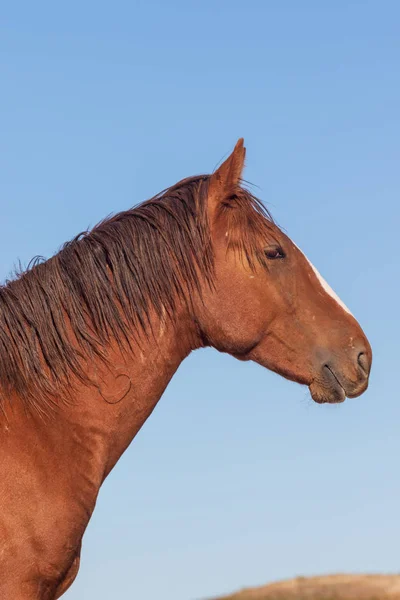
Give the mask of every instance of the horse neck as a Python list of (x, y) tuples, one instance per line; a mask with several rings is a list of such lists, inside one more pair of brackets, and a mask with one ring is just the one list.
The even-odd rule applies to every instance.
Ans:
[(89, 370), (93, 385), (75, 384), (72, 398), (67, 402), (58, 401), (57, 409), (46, 419), (25, 412), (22, 402), (15, 398), (10, 399), (12, 406), (4, 423), (5, 434), (0, 441), (0, 450), (8, 455), (19, 471), (19, 457), (23, 457), (23, 470), (29, 469), (27, 462), (32, 461), (31, 468), (35, 470), (38, 464), (44, 465), (48, 477), (60, 482), (60, 487), (68, 494), (70, 490), (80, 489), (83, 511), (91, 513), (101, 484), (152, 412), (172, 377), (182, 361), (197, 345), (193, 322), (183, 310), (174, 323), (167, 319), (153, 319), (150, 328), (153, 333), (142, 337), (133, 353), (125, 351), (113, 342), (107, 350), (109, 359), (107, 365), (99, 359), (92, 362)]
[(174, 324), (162, 318), (151, 322), (154, 335), (142, 336), (137, 351), (132, 354), (122, 350), (115, 342), (107, 348), (109, 359), (107, 366), (100, 360), (92, 362), (90, 369), (94, 385), (75, 384), (73, 395), (68, 402), (58, 401), (58, 407), (44, 419), (33, 413), (26, 413), (22, 399), (12, 397), (6, 408), (6, 418), (0, 419), (0, 479), (3, 483), (0, 504), (4, 522), (13, 524), (16, 534), (29, 522), (29, 528), (41, 541), (40, 547), (50, 554), (52, 564), (56, 556), (66, 557), (66, 549), (77, 549), (94, 508), (101, 484), (151, 413), (179, 365), (196, 344), (192, 321), (183, 312)]
[(194, 323), (185, 308), (177, 307), (177, 316), (173, 322), (163, 313), (161, 319), (152, 314), (148, 335), (142, 335), (133, 353), (126, 352), (114, 343), (109, 349), (110, 358), (107, 365), (97, 360), (94, 369), (95, 375), (93, 379), (99, 383), (94, 386), (84, 387), (77, 397), (77, 402), (83, 407), (84, 417), (72, 407), (68, 409), (68, 419), (72, 419), (77, 427), (81, 424), (89, 430), (93, 430), (94, 422), (100, 435), (95, 435), (97, 445), (100, 436), (102, 443), (102, 464), (103, 478), (108, 474), (150, 415), (161, 397), (171, 379), (181, 363), (192, 350), (199, 346)]
[(179, 318), (173, 323), (165, 318), (159, 319), (153, 318), (151, 325), (152, 334), (141, 339), (137, 351), (127, 355), (115, 345), (111, 349), (112, 359), (107, 367), (97, 361), (99, 386), (95, 390), (91, 390), (85, 401), (90, 408), (89, 427), (92, 419), (101, 419), (100, 428), (104, 437), (104, 477), (108, 474), (152, 412), (180, 364), (192, 350), (199, 346), (192, 320), (182, 311)]

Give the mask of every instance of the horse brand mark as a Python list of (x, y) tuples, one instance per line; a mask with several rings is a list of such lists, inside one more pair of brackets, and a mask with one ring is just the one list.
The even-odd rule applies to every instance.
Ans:
[(117, 369), (113, 369), (113, 372), (109, 374), (109, 377), (104, 378), (98, 386), (99, 393), (108, 404), (117, 404), (125, 398), (131, 390), (132, 384), (130, 376), (126, 372), (126, 367), (118, 367)]

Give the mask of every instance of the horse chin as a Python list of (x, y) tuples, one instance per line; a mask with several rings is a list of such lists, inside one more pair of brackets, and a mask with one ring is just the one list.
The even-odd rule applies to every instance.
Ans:
[(321, 404), (326, 403), (333, 404), (342, 403), (346, 398), (346, 392), (332, 371), (328, 367), (324, 367), (323, 371), (319, 377), (313, 380), (309, 387), (311, 396), (316, 403)]

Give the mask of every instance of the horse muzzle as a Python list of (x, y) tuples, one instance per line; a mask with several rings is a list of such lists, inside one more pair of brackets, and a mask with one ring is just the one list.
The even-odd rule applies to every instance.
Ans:
[(355, 398), (365, 392), (368, 387), (370, 373), (372, 361), (372, 353), (368, 343), (353, 349), (351, 353), (342, 360), (336, 355), (330, 356), (325, 352), (319, 353), (325, 356), (325, 360), (323, 360), (315, 377), (309, 387), (312, 398), (318, 403), (338, 403), (342, 402), (347, 398)]

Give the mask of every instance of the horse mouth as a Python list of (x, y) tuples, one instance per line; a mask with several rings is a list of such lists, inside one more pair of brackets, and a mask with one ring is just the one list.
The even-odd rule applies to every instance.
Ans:
[(312, 381), (309, 387), (311, 395), (314, 401), (319, 404), (329, 403), (330, 404), (336, 404), (344, 402), (344, 401), (349, 394), (347, 394), (345, 389), (332, 369), (328, 365), (324, 365), (320, 376)]

